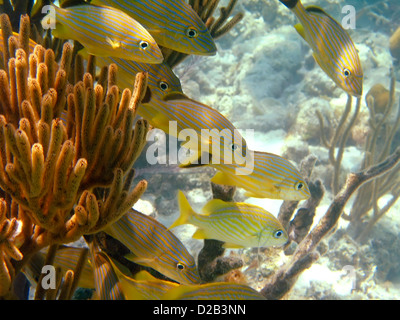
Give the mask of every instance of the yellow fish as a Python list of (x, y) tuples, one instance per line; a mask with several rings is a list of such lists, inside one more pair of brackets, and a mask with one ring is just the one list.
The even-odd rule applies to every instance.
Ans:
[(55, 27), (52, 31), (53, 35), (59, 38), (79, 41), (86, 49), (88, 53), (98, 56), (109, 56), (138, 61), (146, 63), (161, 63), (163, 60), (163, 56), (157, 44), (154, 39), (142, 25), (134, 19), (118, 9), (89, 5), (79, 5), (68, 8), (60, 8), (56, 6), (52, 6), (55, 11), (55, 16), (51, 9), (41, 22), (44, 30), (51, 25), (52, 19), (55, 19)]
[(162, 299), (163, 300), (266, 300), (266, 298), (253, 288), (245, 285), (226, 282), (218, 282), (216, 283), (212, 283), (197, 285), (184, 285), (173, 288), (166, 292)]
[(123, 11), (141, 23), (149, 32), (154, 38), (159, 45), (187, 54), (212, 55), (216, 54), (216, 47), (208, 29), (198, 15), (188, 3), (184, 0), (92, 0), (91, 3), (97, 5), (101, 5), (113, 7)]
[(363, 82), (363, 73), (360, 60), (355, 45), (346, 30), (335, 20), (321, 9), (315, 6), (304, 8), (300, 0), (280, 0), (285, 6), (292, 10), (301, 23), (294, 26), (297, 31), (310, 46), (313, 51), (313, 55), (316, 61), (324, 72), (340, 87), (350, 95), (358, 97), (362, 96)]
[(229, 248), (263, 247), (274, 246), (280, 246), (286, 243), (288, 239), (286, 232), (279, 221), (271, 214), (262, 208), (251, 204), (227, 202), (217, 199), (210, 200), (202, 210), (205, 214), (201, 215), (194, 212), (182, 191), (178, 191), (178, 200), (180, 211), (180, 217), (171, 225), (170, 229), (176, 226), (189, 223), (198, 227), (197, 231), (194, 233), (193, 238), (198, 239), (215, 239), (225, 242), (224, 247)]
[(196, 164), (201, 157), (201, 164), (228, 162), (228, 163), (237, 162), (243, 163), (249, 158), (246, 141), (229, 120), (216, 110), (211, 107), (189, 98), (181, 92), (170, 92), (161, 99), (157, 96), (151, 97), (150, 101), (145, 101), (138, 109), (138, 114), (147, 120), (152, 126), (160, 129), (168, 134), (186, 142), (183, 146), (195, 152), (194, 156), (183, 161)]
[(108, 257), (103, 251), (102, 254), (106, 256), (112, 264), (113, 268), (115, 272), (118, 277), (125, 299), (130, 300), (160, 300), (164, 295), (167, 291), (178, 286), (178, 283), (162, 280), (154, 277), (149, 273), (147, 271), (143, 270), (139, 272), (132, 277), (129, 270), (113, 259)]
[(114, 270), (118, 277), (125, 299), (130, 300), (265, 300), (265, 298), (257, 291), (250, 287), (245, 285), (226, 282), (221, 282), (196, 285), (180, 285), (176, 283), (155, 278), (146, 271), (141, 271), (132, 277), (127, 269), (116, 261), (110, 258), (103, 252), (102, 253), (112, 264)]
[(124, 257), (138, 264), (146, 266), (154, 269), (173, 280), (183, 283), (191, 284), (201, 282), (194, 259), (178, 238), (162, 224), (156, 220), (139, 212), (132, 209), (116, 222), (107, 227), (105, 231), (126, 246), (132, 252)]
[(214, 183), (239, 187), (246, 190), (245, 196), (251, 197), (290, 200), (302, 200), (310, 198), (310, 191), (307, 184), (304, 180), (300, 173), (290, 161), (280, 156), (268, 152), (253, 151), (253, 167), (247, 167), (234, 164), (228, 164), (224, 163), (218, 164), (211, 164), (211, 166), (219, 170), (211, 180)]
[(113, 63), (117, 65), (118, 69), (117, 82), (118, 87), (122, 90), (126, 88), (132, 89), (134, 84), (136, 74), (139, 72), (148, 72), (148, 85), (153, 96), (157, 96), (160, 100), (169, 93), (175, 91), (182, 92), (182, 89), (180, 81), (169, 66), (164, 62), (160, 64), (154, 64), (142, 63), (130, 60), (110, 57), (96, 57), (96, 64), (101, 67), (103, 66), (107, 66)]
[(119, 281), (118, 277), (108, 256), (104, 255), (95, 240), (91, 243), (89, 243), (89, 247), (91, 255), (91, 260), (93, 265), (94, 279), (96, 292), (100, 300), (125, 300), (125, 299), (121, 283)]

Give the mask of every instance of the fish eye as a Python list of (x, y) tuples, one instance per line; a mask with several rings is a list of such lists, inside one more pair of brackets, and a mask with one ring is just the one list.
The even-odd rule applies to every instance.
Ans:
[(146, 49), (147, 49), (149, 45), (148, 42), (144, 41), (141, 41), (139, 44), (141, 49), (145, 50)]
[(351, 71), (349, 69), (345, 68), (343, 70), (343, 74), (345, 77), (349, 77), (351, 75)]
[(179, 262), (178, 264), (177, 262), (177, 267), (180, 271), (181, 270), (185, 269), (185, 265), (183, 263)]
[(234, 144), (232, 144), (231, 147), (232, 151), (234, 151), (238, 149), (238, 145)]
[(283, 232), (283, 231), (279, 229), (280, 230), (275, 231), (274, 236), (273, 234), (274, 238), (278, 239), (282, 237), (284, 233)]
[(186, 30), (186, 34), (189, 38), (193, 38), (197, 36), (197, 31), (193, 28), (191, 27)]
[(163, 91), (164, 91), (168, 90), (169, 86), (167, 82), (163, 81), (160, 81), (159, 84), (159, 88)]
[(299, 182), (297, 184), (296, 182), (295, 188), (298, 192), (300, 190), (303, 189), (304, 185), (304, 183), (300, 182)]

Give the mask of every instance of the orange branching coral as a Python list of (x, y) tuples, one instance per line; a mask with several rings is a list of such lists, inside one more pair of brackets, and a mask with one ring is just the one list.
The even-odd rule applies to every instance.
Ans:
[[(29, 48), (29, 32), (20, 32), (19, 39), (6, 32), (11, 29), (5, 14), (1, 18), (3, 37), (5, 70), (0, 70), (0, 184), (1, 192), (0, 233), (0, 297), (8, 292), (14, 275), (33, 253), (48, 245), (66, 243), (79, 239), (82, 235), (96, 233), (117, 220), (136, 202), (146, 189), (147, 182), (143, 179), (132, 190), (133, 165), (144, 146), (149, 126), (145, 120), (139, 120), (135, 123), (136, 110), (145, 92), (147, 84), (147, 76), (144, 72), (137, 75), (133, 92), (126, 88), (121, 95), (115, 83), (117, 68), (113, 65), (108, 68), (107, 86), (94, 83), (93, 74), (84, 73), (82, 78), (74, 84), (69, 83), (73, 48), (71, 44), (65, 42), (60, 62), (56, 62), (54, 52), (39, 45)], [(22, 17), (19, 30), (28, 29), (29, 19)]]
[(18, 222), (16, 218), (8, 219), (6, 217), (7, 206), (5, 200), (0, 199), (0, 297), (6, 294), (11, 284), (11, 276), (14, 272), (14, 269), (11, 263), (10, 258), (18, 261), (23, 257), (21, 253), (14, 243), (16, 235), (18, 231)]

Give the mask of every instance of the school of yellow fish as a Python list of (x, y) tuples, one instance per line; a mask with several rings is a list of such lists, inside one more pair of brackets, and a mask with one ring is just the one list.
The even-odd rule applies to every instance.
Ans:
[[(113, 63), (118, 66), (118, 86), (122, 89), (132, 87), (136, 73), (147, 70), (150, 95), (137, 112), (154, 127), (161, 129), (177, 138), (186, 129), (190, 129), (193, 134), (186, 145), (195, 154), (180, 167), (196, 167), (206, 165), (215, 168), (217, 172), (211, 182), (234, 186), (246, 190), (246, 196), (287, 200), (304, 200), (310, 198), (310, 191), (306, 182), (293, 164), (283, 157), (263, 151), (249, 150), (245, 140), (228, 119), (215, 109), (192, 99), (184, 94), (179, 80), (163, 59), (159, 45), (187, 54), (212, 55), (216, 54), (216, 46), (207, 28), (194, 10), (183, 0), (141, 0), (129, 1), (99, 0), (84, 1), (80, 4), (67, 7), (54, 7), (56, 14), (56, 27), (52, 32), (55, 37), (79, 41), (83, 46), (82, 55), (92, 54), (96, 56), (99, 67)], [(180, 216), (168, 229), (153, 218), (132, 210), (106, 231), (126, 246), (132, 252), (125, 257), (135, 263), (152, 268), (172, 280), (160, 280), (143, 271), (135, 275), (99, 249), (95, 243), (90, 246), (90, 256), (84, 268), (80, 286), (95, 288), (100, 299), (263, 299), (262, 295), (248, 286), (225, 282), (202, 284), (193, 258), (182, 243), (170, 230), (178, 225), (191, 224), (198, 228), (192, 237), (198, 239), (214, 239), (223, 241), (226, 248), (237, 248), (283, 246), (288, 240), (288, 234), (277, 218), (263, 208), (246, 203), (225, 202), (217, 199), (211, 200), (203, 207), (203, 214), (195, 213), (182, 191), (178, 192)], [(314, 58), (323, 71), (341, 88), (350, 95), (358, 97), (362, 94), (363, 73), (357, 51), (350, 37), (343, 27), (320, 8), (314, 6), (305, 8), (299, 0), (278, 0), (294, 13), (300, 23), (295, 26), (296, 30), (312, 49)], [(61, 269), (72, 266), (80, 249), (62, 248), (56, 263)], [(221, 133), (220, 139), (200, 134), (205, 130), (217, 129)], [(43, 256), (37, 255), (31, 262), (31, 273), (35, 274), (35, 266)], [(253, 164), (250, 169), (238, 160), (243, 156)], [(171, 121), (175, 123), (175, 132), (170, 131)], [(46, 24), (51, 16), (46, 16), (41, 23)], [(204, 157), (203, 146), (208, 147)]]

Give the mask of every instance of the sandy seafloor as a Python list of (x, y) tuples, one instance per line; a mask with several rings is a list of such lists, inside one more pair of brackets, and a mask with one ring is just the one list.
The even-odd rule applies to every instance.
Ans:
[[(313, 61), (310, 49), (293, 28), (297, 18), (277, 0), (240, 0), (234, 12), (241, 11), (245, 13), (244, 19), (228, 34), (217, 40), (218, 54), (212, 57), (190, 57), (175, 70), (181, 80), (184, 92), (191, 98), (216, 108), (230, 120), (238, 129), (254, 129), (254, 136), (245, 136), (251, 149), (281, 154), (298, 166), (305, 154), (313, 153), (318, 159), (311, 179), (321, 178), (325, 183), (326, 192), (314, 220), (315, 225), (331, 203), (332, 197), (329, 186), (330, 176), (327, 150), (321, 146), (319, 126), (315, 113), (316, 108), (325, 116), (338, 119), (345, 105), (348, 96), (331, 81)], [(323, 240), (328, 250), (311, 268), (302, 273), (287, 299), (400, 299), (400, 203), (398, 202), (375, 226), (366, 242), (362, 244), (355, 243), (346, 233), (346, 221), (341, 220), (339, 229), (332, 238)], [(349, 139), (342, 164), (343, 176), (359, 169), (363, 153), (362, 148), (367, 128), (366, 120), (368, 113), (364, 98), (370, 87), (378, 82), (389, 88), (389, 70), (392, 65), (392, 58), (389, 51), (389, 36), (400, 24), (400, 3), (397, 11), (392, 8), (397, 0), (383, 1), (342, 1), (338, 0), (308, 1), (302, 3), (319, 5), (337, 19), (342, 18), (341, 9), (345, 4), (353, 4), (357, 12), (356, 29), (349, 31), (358, 50), (364, 73), (364, 85), (361, 112), (357, 126), (359, 134), (353, 134)], [(215, 171), (210, 168), (180, 170), (160, 165), (137, 170), (141, 176), (149, 179), (149, 189), (135, 207), (145, 213), (153, 215), (168, 227), (178, 216), (176, 196), (177, 189), (183, 189), (195, 211), (199, 211), (212, 196), (209, 181)], [(258, 289), (262, 288), (266, 276), (288, 260), (280, 249), (263, 251), (257, 259), (257, 249), (228, 250), (227, 254), (241, 255), (246, 263), (242, 269), (250, 285)], [(195, 227), (188, 225), (172, 229), (196, 257), (203, 241), (190, 239)], [(245, 198), (242, 189), (237, 189), (235, 201), (243, 201), (260, 205), (276, 216), (282, 201), (277, 200)], [(379, 206), (383, 205), (391, 196), (380, 198)], [(254, 258), (263, 262), (254, 268)], [(399, 79), (399, 66), (395, 66), (395, 73)], [(345, 209), (351, 208), (352, 197)]]

